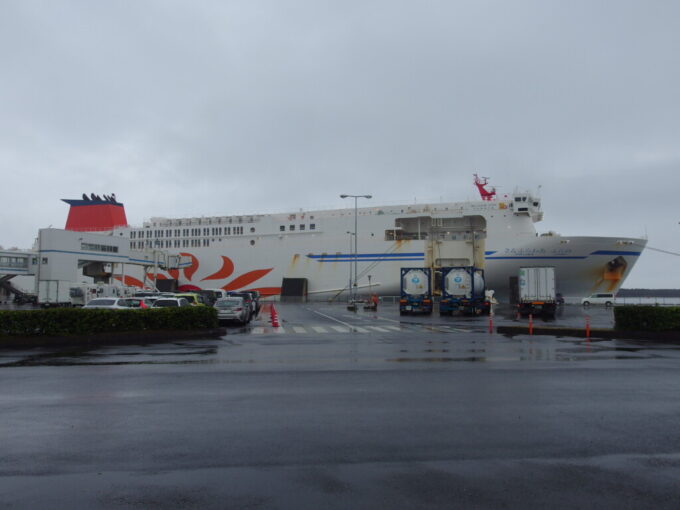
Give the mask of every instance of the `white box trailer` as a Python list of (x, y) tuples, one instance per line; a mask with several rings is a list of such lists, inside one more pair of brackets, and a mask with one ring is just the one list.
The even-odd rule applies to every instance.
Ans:
[(43, 307), (54, 307), (71, 306), (71, 302), (70, 289), (73, 284), (71, 281), (59, 280), (41, 280), (38, 282), (37, 303)]
[(554, 317), (556, 309), (556, 300), (555, 267), (522, 267), (519, 271), (518, 284), (519, 294), (518, 305), (520, 314), (524, 316), (531, 314), (535, 314), (539, 312), (546, 316), (550, 316)]

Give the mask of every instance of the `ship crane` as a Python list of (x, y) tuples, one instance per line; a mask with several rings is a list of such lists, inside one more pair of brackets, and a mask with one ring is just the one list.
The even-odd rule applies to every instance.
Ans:
[(481, 196), (482, 200), (486, 201), (490, 201), (494, 199), (496, 195), (496, 191), (493, 187), (488, 190), (486, 188), (488, 181), (489, 177), (479, 177), (475, 172), (474, 177), (474, 183), (477, 187)]

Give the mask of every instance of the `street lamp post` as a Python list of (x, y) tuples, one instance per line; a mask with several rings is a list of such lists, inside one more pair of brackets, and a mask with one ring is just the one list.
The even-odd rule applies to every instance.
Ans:
[[(357, 202), (358, 198), (362, 198), (371, 199), (373, 195), (357, 195), (341, 194), (339, 198), (354, 198), (354, 224), (355, 222), (354, 229), (354, 280), (353, 284), (354, 292), (354, 299), (356, 299), (357, 289), (357, 280), (358, 274), (357, 270), (358, 248), (358, 229), (357, 231), (358, 223), (358, 215)], [(350, 292), (350, 300), (352, 296), (351, 289)]]
[[(348, 293), (348, 301), (351, 301), (352, 277), (352, 263), (350, 259), (349, 261), (349, 270)], [(346, 235), (347, 233), (349, 237), (349, 253), (350, 255), (353, 251), (353, 246), (352, 237), (354, 233), (350, 231), (346, 231)]]

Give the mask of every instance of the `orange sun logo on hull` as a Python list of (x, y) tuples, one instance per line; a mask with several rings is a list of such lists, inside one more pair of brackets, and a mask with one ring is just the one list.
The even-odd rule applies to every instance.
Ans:
[[(274, 268), (251, 270), (240, 275), (220, 287), (226, 291), (249, 290), (255, 290), (264, 296), (279, 295), (281, 287), (248, 287), (271, 272)], [(147, 272), (146, 277), (153, 281), (155, 275), (157, 280), (171, 279), (178, 280), (181, 271), (185, 279), (192, 283), (183, 284), (178, 287), (178, 291), (191, 291), (202, 290), (199, 286), (194, 284), (193, 278), (200, 266), (199, 259), (190, 253), (182, 252), (181, 256), (189, 257), (191, 261), (190, 265), (182, 269), (167, 270), (156, 275)], [(235, 266), (232, 260), (226, 256), (222, 256), (222, 267), (216, 272), (201, 279), (201, 281), (224, 281), (234, 274)], [(126, 274), (124, 284), (143, 288), (145, 283)], [(122, 282), (120, 275), (115, 278)]]

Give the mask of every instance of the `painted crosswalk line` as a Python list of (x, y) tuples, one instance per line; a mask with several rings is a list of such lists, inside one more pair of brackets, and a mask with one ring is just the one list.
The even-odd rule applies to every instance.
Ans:
[[(293, 326), (284, 327), (262, 326), (255, 326), (250, 329), (250, 333), (254, 335), (275, 334), (291, 334), (308, 335), (334, 333), (357, 333), (361, 334), (386, 333), (391, 333), (407, 331), (409, 328), (392, 325), (387, 325), (375, 326), (371, 325), (359, 326), (349, 325), (345, 326), (333, 325), (319, 326), (321, 325)], [(446, 325), (430, 326), (432, 325), (422, 325), (423, 330), (438, 333), (468, 333), (473, 330), (457, 328)]]

